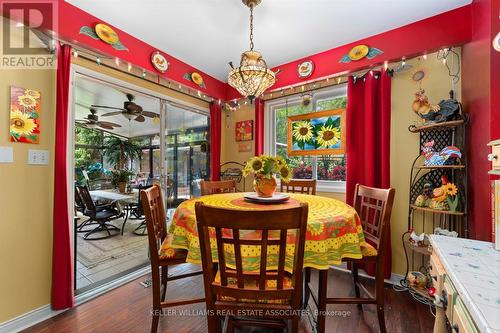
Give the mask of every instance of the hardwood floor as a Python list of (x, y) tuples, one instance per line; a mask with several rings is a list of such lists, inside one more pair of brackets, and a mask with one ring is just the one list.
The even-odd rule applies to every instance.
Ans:
[[(150, 310), (152, 306), (151, 288), (144, 288), (138, 283), (147, 277), (143, 277), (90, 301), (30, 328), (23, 332), (55, 332), (138, 333), (149, 332), (151, 323)], [(407, 333), (432, 332), (434, 319), (428, 307), (413, 301), (408, 294), (395, 292), (391, 286), (386, 286), (386, 323), (388, 332)], [(355, 332), (364, 333), (379, 332), (375, 306), (367, 305), (363, 306), (363, 311), (358, 310), (356, 305), (329, 305), (328, 309), (333, 315), (336, 310), (336, 316), (327, 317), (326, 332), (350, 333)], [(202, 314), (205, 308), (204, 303), (176, 308), (171, 308), (160, 321), (159, 332), (171, 332), (175, 333), (192, 332), (207, 332), (206, 318)], [(167, 298), (173, 299), (179, 297), (194, 297), (203, 295), (203, 281), (201, 275), (191, 279), (173, 281), (168, 285)], [(352, 294), (350, 275), (339, 271), (331, 271), (329, 278), (331, 296)], [(308, 317), (302, 317), (300, 331), (306, 333), (312, 332)], [(197, 266), (181, 265), (170, 270), (173, 274), (196, 269)], [(241, 333), (260, 332), (260, 330), (248, 328)], [(362, 280), (371, 292), (371, 280)], [(316, 282), (317, 278), (313, 272), (312, 281)]]

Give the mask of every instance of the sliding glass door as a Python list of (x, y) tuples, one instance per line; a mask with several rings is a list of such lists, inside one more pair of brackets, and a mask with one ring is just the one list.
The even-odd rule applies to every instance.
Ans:
[(165, 134), (164, 138), (165, 144), (165, 175), (167, 187), (166, 194), (167, 207), (170, 213), (182, 202), (189, 199), (200, 195), (200, 180), (209, 178), (209, 154), (208, 135), (209, 131), (208, 124), (208, 115), (202, 111), (186, 107), (176, 104), (167, 102), (165, 106), (165, 114), (164, 118), (165, 130)]

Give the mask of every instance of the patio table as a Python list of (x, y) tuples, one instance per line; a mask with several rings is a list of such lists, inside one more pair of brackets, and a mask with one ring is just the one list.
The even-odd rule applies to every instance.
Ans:
[[(188, 250), (187, 262), (200, 264), (201, 259), (195, 212), (195, 203), (200, 200), (209, 206), (247, 211), (270, 209), (283, 209), (299, 205), (301, 202), (308, 203), (309, 209), (305, 247), (304, 266), (322, 270), (328, 269), (330, 265), (341, 264), (342, 258), (349, 258), (358, 259), (362, 258), (361, 247), (366, 244), (360, 220), (354, 208), (338, 200), (325, 197), (311, 195), (290, 193), (290, 199), (287, 203), (272, 205), (251, 203), (244, 200), (245, 193), (225, 193), (205, 196), (185, 201), (179, 205), (174, 214), (169, 230), (172, 248)], [(260, 246), (243, 245), (241, 248), (242, 252), (243, 265), (247, 271), (259, 271), (260, 259)], [(288, 237), (286, 251), (288, 257), (286, 261), (286, 269), (291, 272), (293, 263), (294, 239), (293, 235)], [(277, 269), (272, 265), (277, 262), (278, 252), (276, 246), (269, 246), (268, 269)], [(233, 247), (225, 247), (227, 266), (234, 268), (235, 264)], [(249, 230), (240, 232), (240, 239), (257, 239), (261, 237), (260, 232)], [(211, 246), (214, 260), (218, 257), (214, 234)]]

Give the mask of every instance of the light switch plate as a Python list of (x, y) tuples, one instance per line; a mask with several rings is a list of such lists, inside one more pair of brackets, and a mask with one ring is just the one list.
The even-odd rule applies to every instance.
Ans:
[(0, 163), (13, 163), (13, 147), (3, 146), (1, 146), (0, 149)]
[(48, 165), (49, 163), (49, 151), (47, 150), (36, 150), (30, 149), (28, 152), (28, 164), (33, 165)]

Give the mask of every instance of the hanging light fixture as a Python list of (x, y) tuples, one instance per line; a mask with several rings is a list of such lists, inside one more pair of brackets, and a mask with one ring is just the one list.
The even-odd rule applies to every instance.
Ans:
[(252, 102), (254, 98), (259, 96), (275, 83), (275, 73), (268, 68), (267, 65), (260, 52), (253, 50), (254, 46), (253, 39), (253, 9), (263, 0), (242, 0), (243, 3), (250, 8), (250, 50), (242, 53), (239, 67), (234, 68), (231, 62), (229, 64), (232, 69), (229, 73), (228, 78), (229, 85), (237, 90), (241, 94)]

